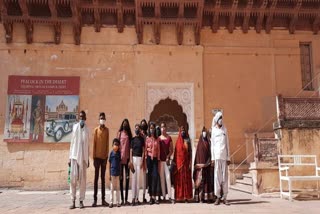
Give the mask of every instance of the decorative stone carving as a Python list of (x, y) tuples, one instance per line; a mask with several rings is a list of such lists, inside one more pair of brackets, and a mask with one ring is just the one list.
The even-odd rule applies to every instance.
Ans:
[(179, 23), (178, 25), (177, 23), (176, 29), (177, 37), (177, 41), (179, 45), (182, 45), (183, 41), (183, 36), (184, 28), (183, 24)]
[(3, 24), (6, 32), (5, 35), (6, 41), (7, 43), (11, 43), (13, 38), (13, 24), (8, 22), (4, 22)]
[(56, 23), (54, 26), (54, 31), (55, 33), (54, 38), (55, 44), (60, 44), (61, 36), (61, 23)]
[[(26, 35), (28, 43), (32, 42), (33, 24), (43, 23), (52, 26), (58, 23), (63, 23), (75, 26), (75, 44), (80, 44), (80, 31), (79, 26), (88, 25), (93, 25), (96, 32), (99, 32), (101, 27), (107, 24), (117, 27), (119, 33), (123, 32), (125, 25), (135, 25), (138, 41), (141, 45), (143, 38), (143, 25), (149, 25), (154, 26), (155, 43), (160, 44), (161, 26), (166, 25), (176, 25), (176, 31), (178, 44), (182, 44), (184, 26), (191, 26), (194, 28), (195, 44), (200, 44), (200, 31), (203, 26), (211, 26), (213, 32), (217, 32), (220, 28), (227, 29), (231, 34), (242, 19), (242, 29), (245, 34), (254, 23), (257, 34), (263, 29), (269, 34), (273, 26), (286, 27), (292, 35), (296, 30), (311, 31), (315, 34), (319, 33), (320, 23), (320, 0), (313, 0), (312, 7), (308, 4), (304, 4), (305, 0), (289, 0), (293, 3), (284, 4), (284, 2), (279, 0), (260, 0), (256, 1), (250, 0), (245, 1), (231, 0), (227, 2), (219, 0), (212, 0), (208, 1), (198, 0), (182, 0), (178, 1), (168, 0), (140, 0), (130, 1), (118, 0), (110, 1), (92, 0), (88, 1), (72, 0), (8, 0), (4, 1), (0, 1), (1, 17), (2, 22), (6, 31), (6, 39), (9, 43), (12, 39), (12, 29), (11, 25), (15, 23), (26, 23)], [(42, 7), (36, 6), (40, 3), (50, 10), (40, 11)], [(117, 17), (110, 20), (104, 15), (111, 14)], [(135, 16), (135, 20), (127, 22), (129, 16)], [(307, 22), (313, 22), (310, 25), (303, 24)], [(55, 41), (56, 43), (60, 40), (56, 37)], [(94, 19), (92, 22), (92, 14)], [(59, 38), (59, 30), (57, 34)]]
[(80, 45), (81, 33), (81, 26), (79, 25), (74, 25), (73, 30), (74, 36), (74, 40), (76, 45)]
[(25, 25), (26, 35), (27, 43), (30, 44), (33, 42), (33, 23), (29, 22), (26, 22)]
[(153, 84), (148, 84), (146, 91), (146, 118), (149, 120), (151, 112), (153, 111), (155, 105), (159, 103), (159, 101), (168, 98), (172, 99), (177, 101), (182, 108), (187, 117), (187, 121), (189, 125), (189, 133), (192, 138), (194, 137), (194, 103), (193, 84), (189, 83), (183, 84), (178, 83), (166, 84), (167, 83), (160, 84), (155, 83)]
[(155, 43), (158, 44), (160, 44), (160, 40), (161, 34), (160, 36), (161, 29), (161, 25), (159, 23), (155, 23), (153, 27), (154, 35), (155, 39)]

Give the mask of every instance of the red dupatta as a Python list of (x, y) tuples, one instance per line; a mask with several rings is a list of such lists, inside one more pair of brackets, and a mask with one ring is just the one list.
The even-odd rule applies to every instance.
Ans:
[(191, 161), (190, 158), (190, 154), (191, 150), (189, 151), (190, 147), (186, 148), (184, 142), (184, 140), (181, 135), (181, 127), (180, 129), (178, 138), (176, 142), (174, 157), (174, 160), (176, 164), (176, 168), (174, 171), (174, 181), (175, 195), (175, 199), (178, 201), (187, 200), (191, 200), (192, 198), (192, 182), (190, 165)]
[(178, 138), (176, 142), (174, 154), (174, 159), (176, 163), (176, 169), (177, 171), (181, 169), (185, 164), (189, 164), (189, 156), (188, 152), (185, 148), (184, 143), (184, 139), (182, 137), (181, 133), (181, 129), (180, 127)]

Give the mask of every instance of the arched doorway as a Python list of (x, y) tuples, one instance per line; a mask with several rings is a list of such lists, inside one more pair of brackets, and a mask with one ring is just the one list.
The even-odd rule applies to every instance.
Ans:
[(179, 127), (183, 126), (187, 128), (187, 130), (189, 126), (187, 120), (187, 115), (183, 112), (183, 108), (180, 106), (176, 100), (173, 100), (168, 97), (168, 98), (159, 101), (159, 103), (155, 105), (153, 110), (150, 115), (150, 120), (155, 122), (160, 125), (164, 121), (167, 125), (167, 131), (170, 133), (178, 133)]
[[(193, 83), (148, 83), (146, 86), (146, 103), (145, 118), (150, 121), (151, 115), (156, 106), (162, 100), (170, 99), (172, 101), (176, 101), (178, 105), (182, 108), (182, 112), (186, 115), (186, 119), (189, 131), (190, 139), (194, 139), (195, 135), (194, 122), (195, 124), (194, 117), (194, 87)], [(171, 109), (168, 110), (171, 112)]]

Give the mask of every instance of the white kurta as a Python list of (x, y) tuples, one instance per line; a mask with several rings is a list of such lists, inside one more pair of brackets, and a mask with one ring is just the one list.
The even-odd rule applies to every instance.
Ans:
[(213, 128), (212, 126), (211, 141), (211, 160), (215, 160), (219, 159), (224, 160), (230, 160), (229, 143), (228, 134), (227, 129), (223, 125), (220, 129), (216, 124)]
[(80, 127), (80, 123), (78, 123), (73, 126), (73, 130), (71, 139), (70, 148), (69, 159), (75, 159), (81, 167), (82, 166), (84, 162), (87, 166), (89, 158), (89, 131), (86, 125), (82, 128)]
[(86, 125), (81, 129), (79, 122), (73, 126), (72, 138), (71, 138), (69, 158), (71, 161), (71, 171), (70, 178), (71, 176), (70, 189), (71, 199), (74, 200), (76, 199), (76, 189), (77, 183), (79, 180), (80, 192), (80, 201), (83, 201), (85, 197), (86, 185), (86, 170), (88, 166), (89, 156), (89, 133), (88, 129)]
[[(228, 192), (228, 168), (227, 161), (230, 161), (229, 142), (227, 130), (223, 124), (220, 129), (216, 123), (222, 115), (221, 113), (217, 113), (214, 118), (212, 123), (211, 144), (211, 160), (215, 160), (214, 173), (214, 185), (215, 195), (219, 198), (226, 199)], [(223, 191), (223, 196), (221, 196), (221, 188)]]

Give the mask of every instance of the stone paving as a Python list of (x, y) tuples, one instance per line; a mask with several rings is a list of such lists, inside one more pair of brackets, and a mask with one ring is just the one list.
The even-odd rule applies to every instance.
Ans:
[[(25, 213), (29, 214), (44, 213), (129, 213), (167, 214), (170, 213), (180, 214), (179, 213), (187, 214), (192, 213), (233, 213), (237, 214), (242, 213), (282, 213), (280, 214), (288, 213), (293, 214), (297, 213), (320, 214), (320, 199), (304, 200), (296, 200), (290, 203), (288, 200), (280, 199), (277, 194), (266, 195), (257, 197), (248, 194), (230, 190), (229, 196), (230, 206), (223, 205), (215, 206), (212, 204), (187, 203), (189, 204), (181, 203), (171, 204), (167, 203), (163, 203), (159, 205), (148, 205), (148, 204), (137, 206), (123, 206), (119, 208), (115, 207), (111, 209), (107, 207), (100, 206), (93, 208), (91, 208), (93, 191), (88, 189), (86, 196), (86, 200), (84, 201), (85, 209), (76, 208), (75, 210), (69, 210), (68, 208), (71, 202), (69, 192), (65, 190), (61, 191), (28, 191), (5, 189), (0, 189), (0, 214), (9, 213)], [(109, 199), (109, 190), (105, 193), (107, 194), (107, 199)], [(102, 203), (98, 200), (98, 205)], [(76, 205), (78, 207), (78, 200)]]

